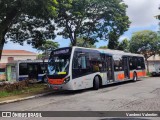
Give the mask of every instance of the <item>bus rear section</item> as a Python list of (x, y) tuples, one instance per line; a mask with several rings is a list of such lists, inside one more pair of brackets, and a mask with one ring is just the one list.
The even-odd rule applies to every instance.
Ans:
[(55, 90), (77, 90), (90, 88), (99, 89), (101, 86), (110, 84), (120, 82), (131, 80), (136, 81), (138, 78), (143, 77), (146, 75), (145, 68), (144, 59), (142, 55), (134, 54), (130, 53), (126, 53), (122, 51), (109, 50), (105, 50), (86, 48), (77, 47), (73, 47), (71, 48), (63, 48), (52, 51), (52, 52), (49, 59), (48, 66), (48, 74), (47, 72), (48, 82), (49, 86)]
[(139, 77), (140, 78), (146, 76), (146, 72), (144, 59), (143, 56), (132, 54), (127, 55), (123, 54), (125, 55), (121, 55), (121, 57), (117, 59), (114, 59), (114, 69), (115, 79), (117, 82), (130, 80), (137, 81)]

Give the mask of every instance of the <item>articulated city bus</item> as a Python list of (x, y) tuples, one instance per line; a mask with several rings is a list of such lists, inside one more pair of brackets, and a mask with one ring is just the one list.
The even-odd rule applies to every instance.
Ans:
[(34, 80), (35, 82), (46, 81), (45, 78), (46, 80), (45, 73), (45, 67), (47, 70), (47, 62), (43, 62), (42, 60), (17, 60), (19, 61), (14, 61), (10, 63), (9, 62), (6, 66), (6, 79), (9, 81), (20, 81), (28, 79), (30, 80)]
[(144, 59), (142, 55), (138, 54), (127, 53), (122, 51), (105, 49), (107, 50), (101, 49), (84, 48), (80, 47), (65, 47), (67, 48), (62, 48), (54, 50), (51, 52), (50, 57), (48, 63), (48, 71), (47, 73), (48, 85), (55, 90), (77, 90), (89, 88), (99, 89), (102, 85), (105, 85), (119, 82), (131, 80), (136, 81), (138, 78), (143, 77), (146, 75)]

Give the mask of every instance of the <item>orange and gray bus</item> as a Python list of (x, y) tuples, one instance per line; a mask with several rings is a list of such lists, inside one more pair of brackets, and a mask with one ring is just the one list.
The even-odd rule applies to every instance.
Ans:
[(135, 81), (139, 78), (146, 76), (145, 64), (143, 55), (130, 53), (125, 52), (117, 50), (101, 49), (83, 48), (81, 47), (66, 47), (64, 48), (56, 49), (51, 52), (50, 57), (48, 63), (47, 77), (48, 81), (48, 85), (54, 90), (77, 90), (91, 88), (98, 89), (102, 86), (105, 85), (119, 82), (132, 80)]

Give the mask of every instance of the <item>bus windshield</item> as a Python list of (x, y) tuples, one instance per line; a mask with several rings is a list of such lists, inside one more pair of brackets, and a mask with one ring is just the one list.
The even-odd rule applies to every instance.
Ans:
[(68, 55), (65, 55), (61, 56), (51, 57), (48, 62), (48, 75), (64, 75), (68, 74), (69, 68), (69, 62), (70, 56)]

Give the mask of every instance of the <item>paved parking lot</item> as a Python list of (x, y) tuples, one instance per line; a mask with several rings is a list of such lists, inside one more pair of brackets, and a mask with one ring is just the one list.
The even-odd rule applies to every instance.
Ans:
[(19, 102), (2, 105), (0, 105), (0, 110), (3, 111), (160, 111), (160, 77), (152, 77), (150, 78), (144, 78), (136, 82), (128, 82), (106, 86), (102, 88), (97, 91), (91, 90), (92, 89), (87, 90), (72, 92), (62, 92), (45, 96), (42, 97)]

